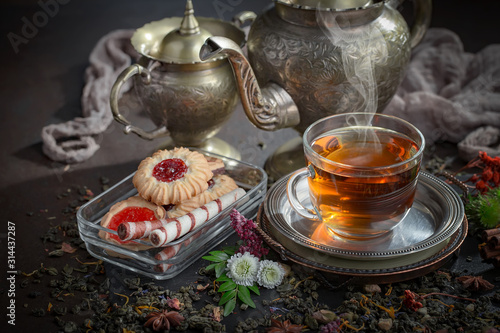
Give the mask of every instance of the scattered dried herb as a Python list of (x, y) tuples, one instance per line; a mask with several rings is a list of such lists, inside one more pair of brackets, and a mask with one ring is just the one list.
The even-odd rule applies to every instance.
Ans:
[[(42, 239), (49, 252), (61, 250), (64, 258), (76, 257), (65, 266), (49, 267), (42, 265), (38, 269), (22, 274), (21, 288), (33, 288), (37, 282), (50, 286), (50, 295), (38, 294), (31, 289), (25, 292), (38, 300), (47, 297), (47, 304), (42, 308), (28, 309), (34, 317), (53, 317), (61, 332), (149, 332), (156, 328), (166, 330), (220, 332), (226, 331), (221, 302), (225, 294), (235, 292), (223, 305), (225, 311), (227, 303), (240, 300), (242, 304), (239, 308), (233, 307), (230, 312), (244, 310), (247, 305), (238, 295), (245, 299), (255, 287), (254, 293), (258, 296), (260, 292), (256, 286), (248, 287), (247, 291), (240, 291), (240, 286), (230, 284), (223, 273), (228, 260), (242, 245), (209, 253), (214, 259), (208, 269), (200, 268), (197, 280), (176, 290), (165, 289), (156, 282), (143, 282), (140, 277), (126, 278), (122, 282), (128, 291), (113, 292), (111, 281), (106, 276), (103, 262), (90, 258), (82, 248), (83, 242), (79, 239), (75, 216), (76, 209), (94, 194), (81, 186), (62, 193), (58, 198), (68, 200), (68, 206), (61, 212), (63, 216), (62, 222), (56, 225), (59, 217), (49, 222), (53, 223)], [(461, 280), (468, 281), (470, 277), (443, 270), (425, 275), (416, 279), (390, 285), (343, 285), (343, 299), (333, 301), (325, 292), (324, 278), (321, 273), (295, 265), (278, 287), (250, 300), (259, 309), (257, 318), (252, 318), (256, 312), (249, 312), (246, 319), (237, 323), (231, 331), (238, 333), (280, 329), (276, 332), (299, 332), (304, 329), (322, 332), (378, 332), (382, 331), (403, 332), (435, 332), (439, 331), (456, 332), (492, 332), (498, 328), (500, 297), (499, 290), (486, 294), (475, 290), (476, 283), (481, 286), (486, 283), (474, 280), (467, 287)], [(404, 306), (406, 289), (414, 301)], [(165, 317), (169, 312), (173, 319), (166, 324)], [(79, 318), (80, 324), (71, 320), (71, 316)], [(66, 250), (78, 249), (70, 255)], [(276, 258), (277, 254), (272, 252), (267, 255)]]
[(417, 300), (419, 296), (410, 290), (405, 290), (404, 294), (403, 305), (407, 308), (413, 311), (417, 311), (419, 309), (423, 307), (423, 304)]
[(489, 157), (486, 152), (480, 151), (475, 159), (472, 160), (465, 166), (462, 169), (478, 168), (482, 170), (480, 174), (475, 174), (467, 181), (474, 183), (477, 190), (483, 194), (493, 188), (500, 186), (500, 156), (494, 157)]
[(266, 329), (266, 332), (271, 333), (298, 333), (302, 331), (304, 327), (304, 326), (301, 325), (291, 324), (289, 320), (286, 320), (282, 322), (275, 319), (271, 319), (272, 324), (271, 327)]
[(338, 319), (338, 316), (333, 311), (324, 309), (321, 309), (313, 313), (313, 318), (319, 323), (323, 324), (327, 324)]

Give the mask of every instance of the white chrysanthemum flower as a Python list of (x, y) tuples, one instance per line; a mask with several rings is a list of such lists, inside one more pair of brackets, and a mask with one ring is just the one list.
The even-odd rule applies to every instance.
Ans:
[(226, 268), (227, 272), (227, 276), (233, 280), (236, 284), (246, 286), (252, 286), (256, 280), (257, 274), (259, 267), (259, 263), (258, 258), (254, 256), (247, 252), (243, 253), (245, 254), (238, 253), (234, 255), (229, 259), (228, 259)]
[(259, 270), (257, 276), (257, 281), (259, 285), (269, 289), (272, 289), (281, 284), (285, 274), (285, 271), (282, 266), (278, 263), (273, 261), (268, 260), (264, 260), (260, 262)]

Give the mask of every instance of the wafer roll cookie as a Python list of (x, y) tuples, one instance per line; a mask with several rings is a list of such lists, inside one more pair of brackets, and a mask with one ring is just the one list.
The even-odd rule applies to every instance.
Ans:
[(162, 219), (150, 221), (130, 222), (124, 222), (119, 225), (117, 229), (117, 233), (119, 238), (123, 241), (127, 241), (132, 240), (149, 237), (150, 233), (154, 230), (159, 228), (176, 219), (173, 218), (171, 219)]
[[(176, 255), (179, 251), (183, 245), (181, 244), (177, 244), (166, 248), (157, 254), (155, 255), (155, 259), (158, 260), (166, 260), (170, 259)], [(171, 264), (159, 264), (154, 266), (154, 270), (157, 272), (165, 272), (173, 265)]]
[[(185, 241), (181, 243), (166, 247), (161, 251), (155, 255), (155, 259), (159, 261), (163, 261), (168, 260), (174, 257), (179, 252), (182, 247), (187, 247), (190, 243), (198, 238), (202, 234), (198, 233), (194, 233), (196, 234), (192, 236)], [(154, 270), (157, 272), (166, 272), (173, 264), (162, 263), (162, 264), (155, 265)]]
[(189, 232), (198, 226), (204, 223), (228, 207), (239, 199), (244, 196), (245, 192), (243, 189), (239, 188), (230, 192), (215, 200), (210, 202), (203, 206), (194, 210), (189, 213), (178, 218), (151, 232), (149, 238), (152, 244), (156, 247), (162, 246), (180, 237)]

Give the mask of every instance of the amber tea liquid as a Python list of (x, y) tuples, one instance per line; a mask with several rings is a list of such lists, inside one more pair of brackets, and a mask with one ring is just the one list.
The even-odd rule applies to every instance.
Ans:
[(386, 129), (360, 126), (349, 128), (344, 128), (326, 133), (311, 144), (312, 149), (326, 159), (336, 163), (331, 164), (318, 162), (309, 165), (314, 168), (314, 177), (308, 177), (312, 203), (333, 232), (345, 237), (354, 238), (376, 237), (397, 225), (407, 213), (413, 202), (419, 168), (419, 163), (415, 161), (404, 163), (418, 152), (418, 145), (406, 136)]

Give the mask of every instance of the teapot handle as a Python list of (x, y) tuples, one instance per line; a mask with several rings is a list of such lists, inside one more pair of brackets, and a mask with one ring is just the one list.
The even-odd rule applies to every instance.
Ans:
[(161, 127), (149, 132), (142, 129), (131, 124), (119, 111), (118, 101), (119, 99), (121, 89), (124, 83), (135, 75), (140, 75), (145, 78), (144, 83), (148, 85), (151, 81), (151, 76), (149, 70), (138, 64), (134, 64), (125, 69), (118, 77), (111, 90), (110, 99), (110, 105), (115, 120), (125, 126), (124, 131), (127, 135), (132, 132), (136, 134), (141, 138), (151, 140), (160, 137), (167, 136), (169, 133), (165, 126)]
[[(418, 45), (424, 36), (430, 24), (432, 11), (432, 0), (413, 0), (414, 6), (415, 16), (415, 20), (413, 25), (411, 28), (410, 41), (411, 49)], [(399, 5), (403, 3), (406, 0), (389, 0), (388, 3), (393, 8), (397, 9)]]
[(243, 25), (248, 22), (248, 23), (252, 24), (255, 20), (257, 16), (257, 14), (251, 11), (244, 11), (235, 15), (232, 20), (233, 24), (239, 28), (242, 28)]

